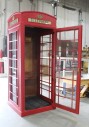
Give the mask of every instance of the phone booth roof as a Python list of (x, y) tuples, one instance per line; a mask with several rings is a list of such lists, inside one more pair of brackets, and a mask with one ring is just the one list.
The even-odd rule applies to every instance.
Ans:
[(55, 29), (56, 27), (56, 18), (55, 17), (48, 14), (42, 12), (30, 11), (27, 11), (23, 12), (17, 12), (10, 16), (10, 18), (8, 20), (8, 29), (12, 28), (21, 24), (34, 27), (46, 28), (47, 30), (47, 28), (50, 29)]

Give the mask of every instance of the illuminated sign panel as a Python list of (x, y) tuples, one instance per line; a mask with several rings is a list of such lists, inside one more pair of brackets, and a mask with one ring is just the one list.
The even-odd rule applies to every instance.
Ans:
[(10, 27), (18, 23), (18, 18), (16, 18), (16, 19), (11, 21), (9, 24)]
[(51, 21), (39, 19), (32, 18), (28, 18), (28, 22), (38, 23), (43, 24), (51, 25), (53, 23)]

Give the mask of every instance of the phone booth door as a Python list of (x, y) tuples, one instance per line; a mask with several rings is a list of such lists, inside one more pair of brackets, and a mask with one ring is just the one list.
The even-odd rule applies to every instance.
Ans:
[(80, 93), (80, 81), (81, 75), (80, 71), (81, 67), (81, 50), (82, 44), (81, 46), (82, 38), (82, 28), (81, 26), (77, 26), (75, 27), (71, 27), (61, 28), (57, 29), (56, 33), (57, 37), (56, 50), (56, 82), (55, 99), (56, 106), (65, 110), (76, 113), (78, 114), (79, 112)]

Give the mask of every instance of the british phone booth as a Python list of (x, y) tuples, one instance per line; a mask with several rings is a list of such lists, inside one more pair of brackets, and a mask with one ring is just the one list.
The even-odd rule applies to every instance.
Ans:
[(81, 58), (82, 30), (82, 26), (78, 26), (62, 28), (56, 28), (56, 18), (47, 14), (40, 12), (34, 12), (28, 11), (30, 12), (23, 12), (15, 13), (9, 18), (8, 23), (8, 57), (9, 67), (8, 82), (9, 86), (8, 91), (8, 100), (9, 104), (19, 115), (24, 116), (54, 109), (57, 107), (75, 113), (79, 113), (79, 109), (80, 87), (80, 80), (81, 70), (80, 72), (81, 64)]

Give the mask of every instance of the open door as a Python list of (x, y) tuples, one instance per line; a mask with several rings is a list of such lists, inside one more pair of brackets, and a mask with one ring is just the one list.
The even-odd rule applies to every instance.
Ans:
[(56, 42), (56, 76), (56, 84), (55, 95), (55, 99), (56, 107), (62, 108), (63, 109), (74, 113), (79, 114), (79, 110), (80, 96), (80, 83), (81, 77), (81, 58), (82, 40), (82, 26), (74, 26), (76, 27), (72, 27), (60, 28), (56, 30), (57, 41)]

